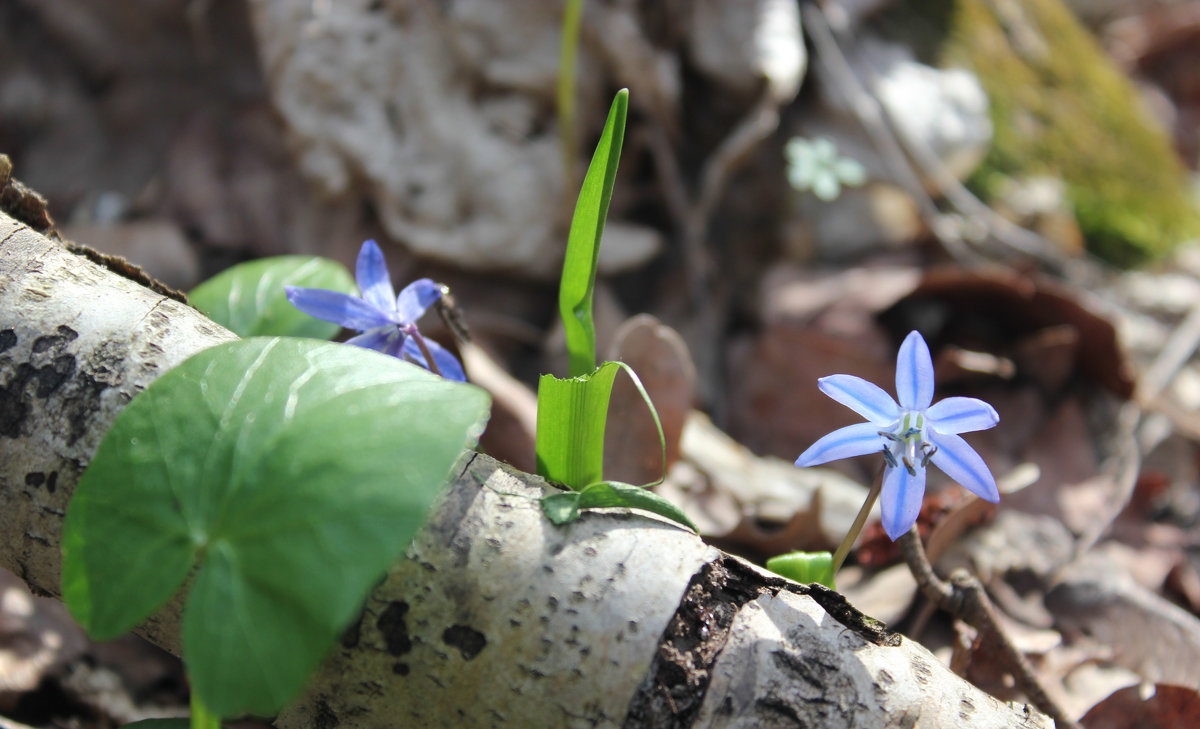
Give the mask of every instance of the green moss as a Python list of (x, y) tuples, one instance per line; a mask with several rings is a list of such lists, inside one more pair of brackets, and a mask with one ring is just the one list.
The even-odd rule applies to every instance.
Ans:
[(985, 198), (993, 196), (1006, 179), (1050, 174), (1063, 178), (1090, 251), (1120, 265), (1134, 265), (1159, 257), (1177, 244), (1200, 233), (1200, 213), (1189, 199), (1186, 175), (1164, 131), (1149, 119), (1133, 86), (1059, 0), (928, 0), (909, 4), (909, 9), (926, 19), (909, 39), (923, 44), (933, 40), (938, 65), (968, 67), (977, 74), (989, 96), (995, 135), (989, 154), (967, 183)]

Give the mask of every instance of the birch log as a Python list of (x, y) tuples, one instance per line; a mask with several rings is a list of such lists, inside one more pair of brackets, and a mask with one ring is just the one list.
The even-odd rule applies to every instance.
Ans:
[[(647, 516), (624, 513), (589, 514), (567, 528), (555, 528), (542, 517), (537, 500), (550, 489), (543, 481), (480, 455), (466, 454), (439, 506), (409, 552), (372, 594), (358, 623), (348, 630), (300, 699), (275, 719), (280, 728), (385, 727), (839, 727), (1008, 728), (1052, 727), (1050, 720), (1025, 705), (999, 702), (953, 674), (919, 644), (889, 633), (829, 591), (790, 583), (706, 545), (687, 531)], [(0, 213), (0, 561), (41, 593), (59, 596), (61, 519), (76, 481), (117, 412), (156, 376), (188, 356), (233, 336), (195, 311), (76, 254), (22, 223)], [(180, 605), (177, 599), (138, 632), (177, 654)]]

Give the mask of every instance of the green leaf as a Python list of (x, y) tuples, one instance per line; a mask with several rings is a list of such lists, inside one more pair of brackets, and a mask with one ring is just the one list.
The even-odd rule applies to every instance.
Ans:
[(541, 501), (541, 506), (545, 515), (551, 523), (560, 526), (575, 521), (579, 516), (579, 504), (581, 492), (572, 491), (554, 494), (544, 497)]
[(618, 363), (608, 362), (590, 374), (569, 379), (561, 379), (545, 374), (539, 379), (536, 444), (537, 471), (539, 475), (577, 490), (602, 479), (604, 437), (608, 406), (615, 376), (619, 368)]
[(614, 99), (606, 123), (581, 187), (570, 228), (559, 296), (559, 308), (564, 323), (569, 359), (569, 373), (573, 378), (588, 374), (596, 368), (595, 338), (592, 305), (597, 259), (622, 147), (628, 101), (628, 90), (622, 89)]
[(197, 286), (189, 295), (189, 301), (207, 316), (242, 337), (259, 336), (295, 336), (329, 340), (341, 330), (338, 325), (316, 319), (298, 310), (288, 302), (284, 287), (288, 285), (353, 293), (357, 291), (354, 281), (344, 266), (327, 258), (304, 256), (279, 256), (252, 261), (234, 266)]
[(615, 481), (605, 481), (592, 484), (579, 491), (552, 494), (543, 498), (541, 504), (544, 514), (557, 527), (577, 520), (583, 510), (602, 508), (636, 508), (663, 516), (698, 532), (697, 528), (683, 511), (659, 495), (642, 487)]
[(770, 558), (766, 564), (767, 569), (796, 582), (804, 584), (818, 583), (836, 591), (834, 576), (832, 553), (826, 551), (811, 553), (797, 551)]
[(368, 592), (408, 546), (464, 448), (475, 443), (488, 413), (488, 395), (473, 386), (450, 382), (396, 358), (354, 347), (302, 339), (256, 338), (221, 345), (198, 354), (159, 378), (120, 413), (82, 478), (66, 514), (63, 537), (63, 595), (74, 617), (98, 639), (117, 637), (159, 608), (192, 576), (182, 627), (184, 655), (195, 690), (213, 715), (273, 714), (295, 695), (339, 635), (357, 615)]
[(683, 525), (694, 531), (699, 531), (683, 511), (659, 495), (642, 487), (615, 481), (593, 483), (581, 491), (578, 506), (580, 510), (586, 509), (620, 507), (642, 509), (665, 517)]

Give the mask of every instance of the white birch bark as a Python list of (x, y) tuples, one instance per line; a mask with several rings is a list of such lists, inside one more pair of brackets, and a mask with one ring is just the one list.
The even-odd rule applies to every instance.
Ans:
[[(372, 593), (360, 621), (347, 632), (301, 698), (275, 720), (279, 727), (330, 729), (334, 727), (855, 727), (991, 728), (1051, 727), (1050, 720), (1024, 705), (999, 702), (954, 675), (919, 644), (882, 632), (832, 593), (789, 583), (705, 545), (698, 537), (654, 518), (622, 513), (589, 514), (566, 529), (552, 526), (541, 514), (538, 501), (549, 489), (541, 479), (509, 469), (485, 456), (470, 454), (407, 556)], [(194, 310), (146, 289), (74, 253), (0, 213), (0, 562), (44, 594), (59, 595), (61, 519), (77, 479), (120, 408), (157, 376), (189, 355), (233, 337)], [(175, 600), (138, 631), (176, 654), (181, 601)]]

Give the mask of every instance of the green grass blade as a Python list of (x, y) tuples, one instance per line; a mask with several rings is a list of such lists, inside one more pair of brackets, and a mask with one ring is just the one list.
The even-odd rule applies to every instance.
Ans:
[(550, 375), (543, 375), (539, 382), (536, 445), (537, 473), (545, 478), (577, 490), (602, 479), (604, 433), (612, 386), (619, 367), (611, 362), (586, 375), (569, 379), (560, 379)]
[(592, 305), (597, 259), (622, 147), (628, 102), (628, 90), (622, 89), (615, 97), (599, 142), (581, 187), (570, 229), (559, 296), (559, 306), (564, 325), (569, 356), (569, 375), (573, 377), (589, 374), (596, 368), (595, 338)]
[(577, 508), (578, 510), (598, 508), (623, 507), (640, 509), (663, 516), (698, 532), (697, 528), (683, 511), (659, 495), (642, 487), (615, 481), (602, 481), (588, 486), (580, 493)]
[(557, 82), (557, 110), (560, 140), (562, 149), (564, 176), (568, 189), (573, 189), (577, 183), (575, 106), (576, 102), (575, 85), (577, 50), (582, 14), (583, 0), (566, 0), (563, 17), (559, 72)]

